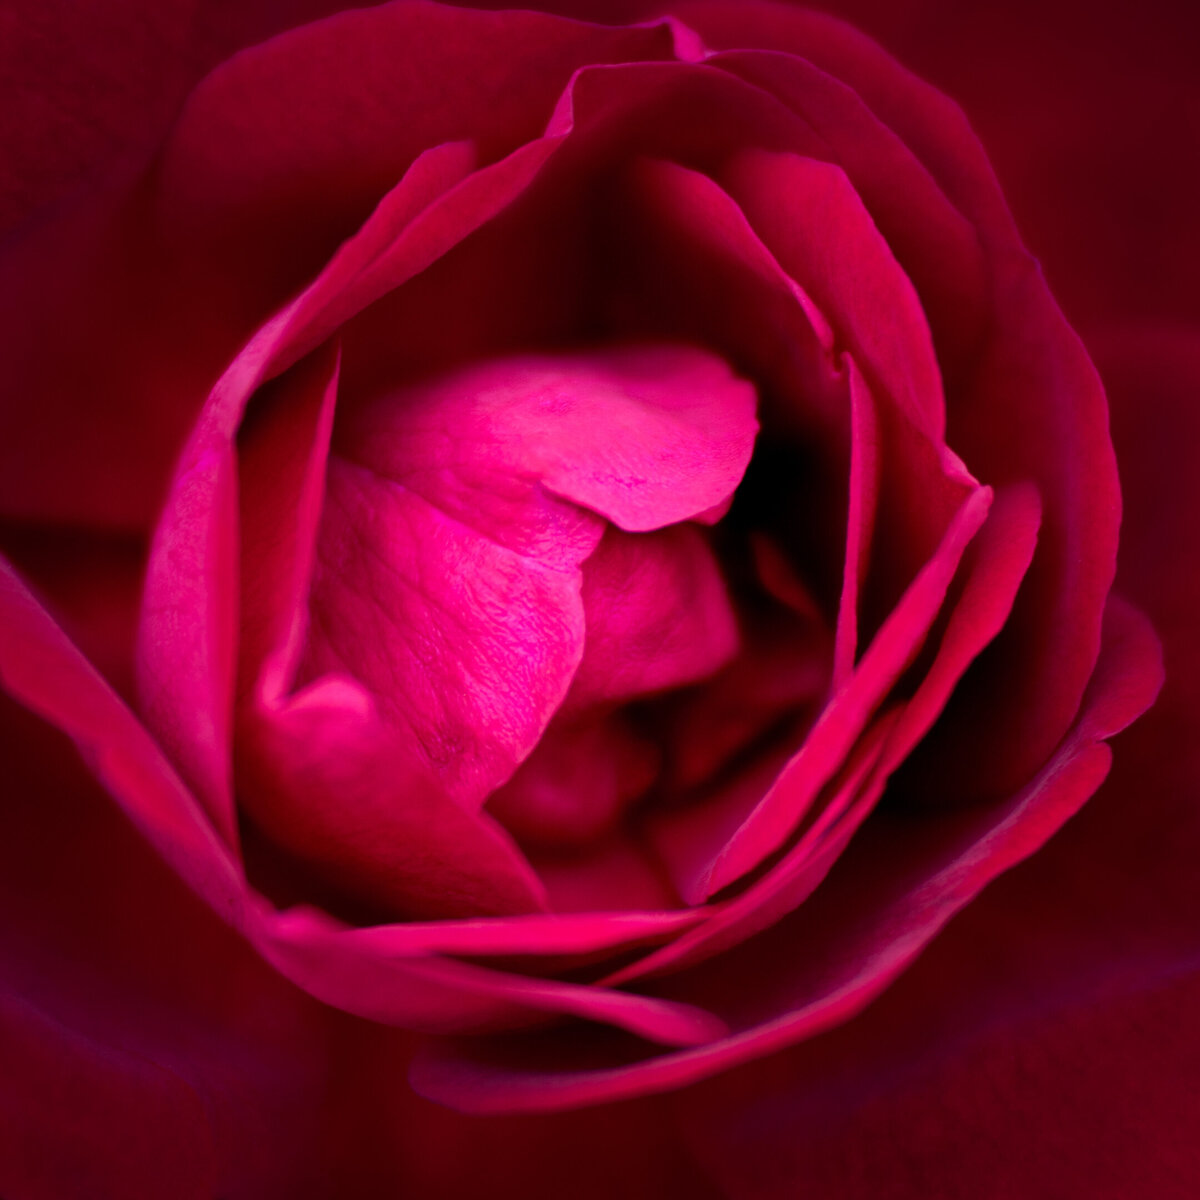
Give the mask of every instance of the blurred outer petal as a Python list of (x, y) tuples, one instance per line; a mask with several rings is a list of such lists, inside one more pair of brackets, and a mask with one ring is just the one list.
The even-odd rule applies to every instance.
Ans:
[[(428, 1102), (406, 1089), (380, 1117), (381, 1142), (387, 1155), (399, 1164), (397, 1185), (387, 1196), (435, 1197), (439, 1200), (478, 1200), (480, 1196), (521, 1197), (530, 1200), (610, 1200), (617, 1196), (630, 1200), (730, 1200), (728, 1195), (684, 1147), (664, 1097), (641, 1098), (600, 1110), (479, 1119), (463, 1116)], [(403, 1079), (407, 1060), (395, 1053), (380, 1064), (369, 1063), (374, 1072), (389, 1072), (392, 1079)]]
[(196, 800), (186, 790), (144, 727), (85, 659), (6, 563), (0, 562), (0, 681), (17, 700), (66, 732), (74, 740), (102, 783), (110, 790), (138, 828), (197, 892), (228, 920), (236, 921), (243, 881), (228, 846), (220, 841)]
[(0, 748), (5, 765), (6, 795), (0, 816), (0, 1057), (0, 1189), (6, 1197), (52, 1200), (227, 1196), (241, 1200), (284, 1200), (304, 1194), (308, 1178), (320, 1178), (339, 1148), (323, 1112), (330, 1067), (330, 1036), (341, 1021), (273, 972), (193, 894), (121, 817), (62, 736), (0, 697)]
[(168, 1070), (121, 1047), (78, 1033), (20, 995), (0, 990), (0, 1048), (5, 1064), (5, 1089), (0, 1098), (0, 1183), (8, 1194), (36, 1199), (100, 1194), (153, 1198), (167, 1191), (190, 1200), (210, 1197), (214, 1171), (205, 1116), (196, 1095)]
[[(13, 110), (32, 132), (46, 128), (46, 102), (63, 105), (49, 120), (51, 138), (92, 119), (135, 156), (52, 217), (22, 230), (0, 252), (0, 356), (6, 364), (6, 398), (0, 409), (0, 511), (10, 515), (142, 531), (151, 523), (190, 425), (212, 383), (259, 323), (308, 281), (422, 151), (445, 141), (476, 138), (489, 161), (540, 133), (572, 71), (587, 63), (675, 57), (676, 34), (665, 22), (631, 31), (584, 25), (533, 12), (499, 16), (410, 0), (337, 14), (253, 47), (225, 61), (192, 93), (148, 171), (143, 162), (188, 86), (209, 64), (252, 39), (339, 7), (324, 0), (246, 5), (200, 0), (150, 15), (137, 0), (122, 0), (101, 22), (89, 5), (65, 15), (57, 2), (36, 14), (24, 2), (0, 12), (10, 22), (18, 65), (14, 75), (21, 97), (0, 107), (0, 140)], [(33, 63), (50, 58), (50, 79), (64, 70), (52, 47), (66, 43), (65, 63), (91, 52), (98, 56), (50, 100), (19, 58), (27, 41)], [(97, 129), (96, 155), (107, 163), (110, 138)], [(118, 83), (105, 78), (102, 62), (115, 64)]]
[(187, 91), (210, 67), (236, 51), (293, 25), (317, 19), (342, 6), (339, 0), (185, 0), (166, 6), (151, 0), (114, 0), (103, 5), (80, 4), (75, 0), (7, 0), (0, 12), (0, 79), (4, 80), (5, 102), (0, 108), (0, 237), (73, 192), (91, 186), (116, 160), (151, 149), (165, 131)]

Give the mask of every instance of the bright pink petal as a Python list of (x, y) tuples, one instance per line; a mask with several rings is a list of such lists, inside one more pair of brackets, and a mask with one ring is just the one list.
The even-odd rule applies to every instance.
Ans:
[(345, 938), (387, 958), (437, 954), (477, 957), (535, 955), (542, 959), (618, 951), (637, 944), (660, 941), (700, 919), (695, 910), (664, 911), (599, 911), (424, 923), (412, 922), (347, 930)]
[[(602, 522), (560, 495), (638, 529), (679, 521), (708, 509), (733, 492), (748, 461), (755, 431), (753, 391), (712, 358), (693, 350), (653, 348), (549, 359), (512, 360), (477, 367), (353, 411), (339, 431), (322, 526), (305, 672), (308, 679), (343, 669), (365, 684), (400, 735), (395, 787), (426, 785), (434, 778), (459, 804), (476, 808), (530, 754), (567, 692), (585, 649), (580, 567), (601, 536)], [(646, 541), (614, 539), (590, 573), (592, 601), (599, 623), (591, 667), (580, 685), (594, 699), (669, 686), (715, 669), (730, 653), (736, 635), (722, 584), (699, 534), (680, 531)], [(638, 628), (640, 641), (628, 643), (629, 617), (646, 618), (646, 600), (637, 589), (654, 590), (658, 605), (684, 587), (704, 598), (692, 628), (681, 629), (673, 611)]]
[(723, 1035), (724, 1025), (718, 1018), (686, 1003), (661, 1000), (615, 990), (530, 977), (434, 956), (392, 958), (379, 955), (372, 947), (350, 940), (318, 918), (303, 912), (265, 918), (254, 932), (261, 951), (291, 978), (328, 1003), (373, 1020), (432, 1031), (458, 1030), (508, 1024), (524, 1025), (544, 1014), (562, 1014), (610, 1024), (667, 1045), (696, 1045)]
[[(687, 347), (657, 346), (608, 349), (572, 356), (516, 359), (467, 368), (400, 394), (375, 401), (369, 409), (354, 413), (337, 449), (381, 474), (422, 487), (424, 480), (454, 487), (454, 480), (438, 479), (460, 469), (477, 475), (502, 472), (541, 481), (556, 495), (595, 512), (632, 533), (655, 529), (702, 514), (732, 494), (747, 467), (757, 430), (754, 389), (711, 354)], [(455, 512), (463, 511), (462, 484), (455, 486)]]
[(394, 480), (337, 459), (331, 470), (310, 608), (311, 625), (302, 673), (307, 680), (344, 671), (369, 689), (375, 705), (395, 731), (394, 790), (413, 792), (433, 787), (466, 809), (477, 809), (532, 750), (566, 693), (583, 651), (584, 622), (578, 565), (601, 536), (599, 520), (546, 497), (539, 489), (517, 484), (524, 497), (503, 494), (490, 504), (487, 492), (476, 492), (481, 511), (491, 514), (508, 498), (524, 517), (532, 509), (548, 517), (544, 553), (534, 558), (491, 538), (440, 504)]

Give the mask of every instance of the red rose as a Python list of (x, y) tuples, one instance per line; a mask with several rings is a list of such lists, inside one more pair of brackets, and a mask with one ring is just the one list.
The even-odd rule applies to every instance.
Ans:
[[(774, 3), (688, 3), (610, 23), (412, 2), (320, 17), (229, 58), (238, 47), (297, 21), (263, 10), (178, 38), (150, 92), (161, 107), (106, 97), (90, 135), (8, 197), (19, 224), (2, 265), (8, 386), (0, 496), (7, 515), (0, 675), (16, 702), (4, 725), (17, 778), (5, 1034), (21, 1085), (0, 1162), (5, 1194), (263, 1194), (453, 1191), (456, 1161), (498, 1162), (527, 1191), (554, 1194), (565, 1166), (522, 1164), (520, 1144), (602, 1137), (602, 1112), (475, 1132), (410, 1095), (489, 1114), (569, 1109), (674, 1090), (764, 1060), (680, 1095), (693, 1153), (732, 1188), (782, 1192), (821, 1161), (748, 1131), (836, 1094), (788, 1081), (829, 1077), (824, 1047), (856, 1046), (880, 1081), (916, 1008), (967, 1031), (987, 1003), (898, 983), (882, 1008), (821, 1039), (889, 987), (945, 924), (995, 877), (1037, 849), (1094, 792), (1110, 766), (1105, 741), (1151, 703), (1159, 682), (1157, 643), (1144, 617), (1111, 595), (1120, 505), (1103, 388), (1018, 235), (982, 152), (958, 110), (846, 24)], [(76, 201), (41, 215), (69, 160), (104, 162), (128, 148), (130, 166), (89, 173)], [(684, 1189), (686, 1170), (647, 1129), (647, 1194)], [(63, 733), (154, 851), (131, 838), (60, 745)], [(164, 131), (171, 95), (220, 58)]]

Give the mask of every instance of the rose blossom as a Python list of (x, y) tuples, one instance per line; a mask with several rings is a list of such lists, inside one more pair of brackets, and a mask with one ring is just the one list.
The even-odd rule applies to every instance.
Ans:
[[(403, 3), (314, 23), (229, 61), (194, 91), (145, 175), (14, 249), (9, 279), (36, 330), (41, 286), (51, 313), (79, 307), (91, 322), (79, 353), (57, 361), (31, 336), (12, 376), (48, 406), (24, 409), (24, 440), (72, 405), (80, 378), (146, 415), (132, 432), (96, 405), (58, 437), (51, 473), (33, 456), (5, 472), (11, 509), (125, 527), (154, 519), (134, 670), (103, 663), (126, 705), (11, 574), (1, 667), (14, 696), (73, 736), (95, 773), (174, 870), (283, 976), (344, 1013), (426, 1035), (411, 1071), (419, 1092), (470, 1111), (556, 1109), (675, 1088), (813, 1036), (860, 1010), (995, 875), (1036, 848), (1095, 790), (1110, 762), (1103, 742), (1151, 702), (1159, 677), (1146, 621), (1110, 592), (1120, 501), (1099, 380), (1020, 244), (981, 153), (955, 111), (847, 27), (805, 11), (762, 5), (692, 4), (626, 27)], [(161, 501), (162, 471), (187, 424), (186, 444)]]

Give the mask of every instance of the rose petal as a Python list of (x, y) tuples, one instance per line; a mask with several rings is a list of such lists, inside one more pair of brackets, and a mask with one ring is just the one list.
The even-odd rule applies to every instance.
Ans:
[(286, 376), (269, 400), (260, 393), (247, 427), (243, 426), (238, 438), (238, 459), (241, 561), (240, 566), (239, 695), (257, 684), (270, 699), (280, 697), (293, 680), (306, 626), (306, 606), (324, 497), (328, 452), (337, 397), (340, 359), (324, 362), (316, 358), (297, 370), (298, 377)]
[[(903, 67), (862, 33), (825, 14), (750, 1), (732, 8), (722, 3), (685, 3), (674, 10), (713, 47), (758, 45), (795, 52), (848, 85), (913, 152), (952, 203), (975, 225), (994, 275), (988, 337), (974, 378), (963, 378), (963, 394), (950, 413), (950, 440), (980, 478), (991, 484), (1032, 479), (1043, 498), (1045, 524), (1033, 570), (1004, 636), (981, 662), (963, 691), (987, 698), (988, 719), (980, 701), (956, 703), (958, 727), (945, 735), (976, 768), (975, 791), (993, 795), (1020, 785), (1062, 735), (1072, 719), (1098, 651), (1101, 602), (1112, 582), (1119, 515), (1119, 496), (1101, 388), (1079, 344), (1049, 294), (1038, 269), (1021, 246), (1012, 219), (985, 154), (960, 108)], [(881, 212), (893, 206), (881, 192)]]
[[(818, 914), (808, 905), (769, 933), (723, 956), (715, 973), (690, 975), (688, 993), (725, 997), (741, 1010), (744, 1032), (693, 1051), (647, 1058), (623, 1043), (610, 1048), (620, 1065), (588, 1063), (572, 1073), (561, 1068), (569, 1046), (550, 1033), (467, 1047), (451, 1042), (417, 1056), (410, 1077), (418, 1091), (466, 1112), (541, 1111), (598, 1102), (673, 1087), (777, 1049), (848, 1019), (897, 976), (934, 934), (992, 878), (1039, 847), (1091, 794), (1107, 772), (1111, 754), (1097, 736), (1110, 736), (1151, 703), (1163, 676), (1155, 640), (1143, 617), (1119, 605), (1110, 614), (1110, 636), (1079, 723), (1036, 779), (1016, 796), (968, 819), (931, 826), (892, 822), (865, 826), (853, 843), (853, 859), (827, 880), (829, 904)], [(764, 984), (751, 995), (727, 985), (745, 971)], [(854, 898), (861, 870), (872, 871), (873, 886)]]
[[(764, 196), (768, 211), (761, 230), (754, 229), (732, 195), (704, 175), (670, 163), (642, 161), (632, 180), (638, 201), (653, 219), (671, 222), (673, 238), (685, 230), (689, 241), (736, 264), (737, 276), (722, 283), (715, 298), (721, 305), (730, 288), (766, 283), (786, 294), (801, 320), (790, 349), (795, 359), (782, 397), (764, 394), (765, 448), (781, 455), (781, 463), (763, 462), (762, 471), (803, 478), (798, 495), (772, 496), (763, 506), (794, 553), (820, 578), (826, 559), (839, 558), (839, 679), (852, 664), (860, 630), (869, 637), (942, 537), (949, 520), (974, 481), (941, 438), (941, 387), (920, 313), (913, 311), (912, 289), (836, 169), (808, 159), (746, 158), (743, 152), (729, 172), (750, 196)], [(755, 172), (773, 178), (774, 164), (788, 171), (815, 172), (814, 196), (822, 196), (841, 216), (825, 231), (831, 256), (856, 255), (886, 278), (885, 296), (897, 290), (909, 312), (909, 323), (883, 337), (879, 317), (858, 313), (860, 287), (848, 294), (833, 283), (819, 257), (810, 262), (790, 249), (801, 276), (790, 275), (775, 253), (789, 250), (791, 236), (769, 213), (773, 195), (806, 186), (802, 181), (757, 179)], [(850, 380), (847, 366), (858, 362), (850, 352), (836, 353), (830, 315), (846, 326), (860, 321), (873, 332), (861, 348), (867, 355), (915, 356), (926, 364), (922, 377), (930, 398), (930, 413), (922, 417), (911, 379)], [(842, 526), (841, 505), (847, 504), (845, 536), (834, 544), (810, 546), (821, 534), (797, 529), (793, 511), (808, 525), (811, 511), (829, 512), (829, 530)], [(695, 307), (698, 295), (715, 287), (708, 264), (684, 295), (665, 302)], [(830, 314), (807, 292), (809, 281), (834, 305)], [(862, 578), (868, 547), (878, 545), (868, 582)], [(782, 234), (780, 249), (765, 239)]]
[[(987, 321), (986, 264), (977, 231), (947, 197), (931, 173), (899, 136), (874, 114), (852, 88), (803, 57), (808, 47), (798, 40), (794, 53), (783, 53), (793, 12), (777, 8), (771, 15), (781, 27), (764, 39), (753, 0), (735, 15), (740, 27), (732, 44), (737, 47), (763, 45), (765, 50), (732, 49), (711, 54), (707, 62), (768, 90), (806, 120), (820, 136), (830, 159), (844, 171), (907, 276), (913, 281), (932, 332), (941, 371), (950, 391), (971, 368)], [(702, 26), (713, 32), (710, 13), (719, 23), (718, 4), (694, 6)], [(722, 27), (717, 35), (725, 45), (730, 32)]]
[(370, 698), (351, 680), (327, 677), (291, 696), (265, 702), (245, 715), (239, 761), (244, 806), (264, 830), (311, 869), (347, 892), (392, 912), (421, 917), (452, 917), (537, 911), (545, 906), (543, 887), (511, 839), (485, 814), (472, 813), (453, 801), (431, 769), (414, 762), (406, 775), (398, 772), (397, 763), (411, 764), (399, 752), (393, 732), (379, 721)]
[(659, 941), (700, 919), (696, 910), (648, 911), (594, 911), (427, 923), (409, 922), (402, 924), (351, 929), (345, 932), (346, 939), (387, 957), (439, 954), (475, 957), (535, 956), (544, 961), (556, 956), (589, 955), (622, 950), (631, 945)]
[(840, 341), (852, 353), (867, 379), (895, 402), (902, 414), (936, 444), (944, 440), (945, 411), (940, 372), (919, 298), (844, 172), (838, 167), (795, 155), (747, 150), (736, 156), (723, 174), (721, 181), (786, 271), (814, 299)]
[(397, 480), (336, 459), (331, 467), (310, 607), (311, 626), (302, 672), (304, 680), (344, 671), (369, 689), (375, 706), (393, 729), (393, 791), (433, 789), (466, 809), (478, 809), (534, 747), (566, 693), (583, 651), (584, 622), (578, 565), (601, 537), (598, 519), (549, 499), (538, 488), (517, 482), (518, 496), (504, 495), (504, 479), (497, 480), (498, 504), (487, 503), (481, 488), (481, 511), (492, 515), (508, 499), (524, 526), (546, 517), (541, 555), (526, 555), (459, 519), (437, 492), (429, 499)]
[(584, 654), (566, 702), (568, 709), (594, 702), (620, 701), (701, 681), (726, 666), (739, 651), (739, 636), (733, 608), (713, 552), (695, 526), (680, 524), (651, 534), (631, 535), (610, 527), (583, 567), (583, 599), (587, 630)]
[(66, 637), (5, 562), (0, 562), (0, 679), (15, 698), (63, 730), (75, 741), (98, 777), (146, 837), (189, 884), (231, 923), (237, 923), (243, 882), (227, 843), (222, 842), (194, 797), (189, 794), (143, 726)]
[[(732, 492), (749, 458), (755, 430), (752, 390), (699, 350), (645, 348), (590, 355), (494, 362), (355, 409), (340, 426), (323, 519), (305, 672), (308, 678), (344, 669), (370, 688), (380, 710), (402, 735), (395, 781), (436, 779), (462, 806), (477, 807), (530, 754), (566, 693), (585, 648), (580, 566), (601, 537), (598, 519), (555, 498), (559, 494), (639, 529), (674, 522), (704, 511)], [(647, 567), (668, 566), (708, 585), (710, 600), (698, 617), (714, 625), (699, 656), (691, 632), (673, 663), (665, 647), (655, 647), (662, 669), (636, 686), (654, 689), (714, 667), (731, 651), (732, 623), (719, 578), (705, 569), (699, 534), (660, 535), (673, 554), (646, 557), (649, 547), (630, 539)], [(611, 692), (615, 667), (602, 626), (585, 692)], [(596, 598), (614, 549), (593, 570), (594, 603), (619, 620), (612, 597)], [(662, 642), (662, 624), (645, 629), (645, 637)]]
[(543, 846), (584, 846), (613, 831), (627, 807), (651, 787), (659, 772), (661, 754), (653, 742), (640, 735), (626, 715), (619, 712), (589, 719), (555, 719), (512, 779), (488, 798), (487, 810), (524, 844)]
[(810, 895), (879, 798), (890, 774), (902, 765), (914, 746), (942, 712), (952, 691), (971, 662), (1002, 629), (1033, 555), (1040, 521), (1040, 504), (1032, 487), (1001, 489), (960, 573), (963, 578), (932, 661), (910, 698), (899, 703), (870, 725), (831, 786), (837, 788), (795, 845), (759, 879), (694, 929), (614, 975), (609, 982), (624, 983), (648, 973), (708, 957), (749, 938), (787, 914)]
[[(215, 814), (228, 813), (229, 715), (235, 669), (231, 621), (237, 605), (232, 593), (235, 576), (232, 440), (249, 398), (289, 348), (290, 340), (310, 330), (334, 294), (355, 280), (360, 256), (350, 247), (298, 298), (262, 327), (213, 389), (183, 457), (151, 550), (139, 644), (139, 684), (148, 721)], [(386, 207), (389, 218), (416, 215), (437, 222), (444, 238), (461, 236), (505, 205), (537, 170), (546, 147), (535, 146), (533, 154), (506, 160), (445, 193), (446, 176), (419, 162), (390, 195)], [(411, 223), (395, 230), (388, 256), (388, 282), (394, 286), (408, 272), (418, 272), (445, 247), (407, 238)], [(453, 211), (453, 220), (442, 220), (447, 206)], [(379, 236), (372, 230), (368, 242), (375, 247)]]
[(858, 650), (858, 613), (861, 587), (868, 570), (880, 481), (880, 441), (879, 424), (872, 396), (853, 359), (847, 355), (845, 360), (850, 383), (851, 437), (846, 549), (833, 655), (832, 689), (839, 690), (853, 672)]
[(866, 652), (855, 675), (841, 694), (833, 698), (800, 750), (773, 787), (722, 847), (689, 889), (691, 895), (709, 897), (744, 874), (776, 850), (810, 804), (822, 784), (830, 778), (872, 712), (919, 649), (939, 609), (965, 549), (986, 518), (992, 497), (991, 489), (980, 488), (965, 501), (936, 554), (922, 570)]
[(530, 1016), (561, 1013), (618, 1026), (665, 1045), (695, 1045), (723, 1036), (724, 1024), (713, 1015), (688, 1004), (595, 987), (529, 977), (438, 957), (391, 959), (381, 957), (327, 929), (322, 922), (303, 912), (267, 919), (257, 930), (258, 944), (269, 959), (321, 999), (370, 1019), (432, 1030), (470, 1029), (497, 1023), (529, 1024)]
[[(701, 514), (732, 495), (748, 464), (757, 430), (754, 389), (711, 354), (684, 346), (623, 347), (559, 358), (517, 358), (465, 369), (352, 413), (337, 449), (387, 477), (452, 484), (440, 476), (456, 467), (539, 478), (555, 495), (592, 510), (632, 533), (657, 529)], [(466, 506), (456, 494), (456, 515)]]

